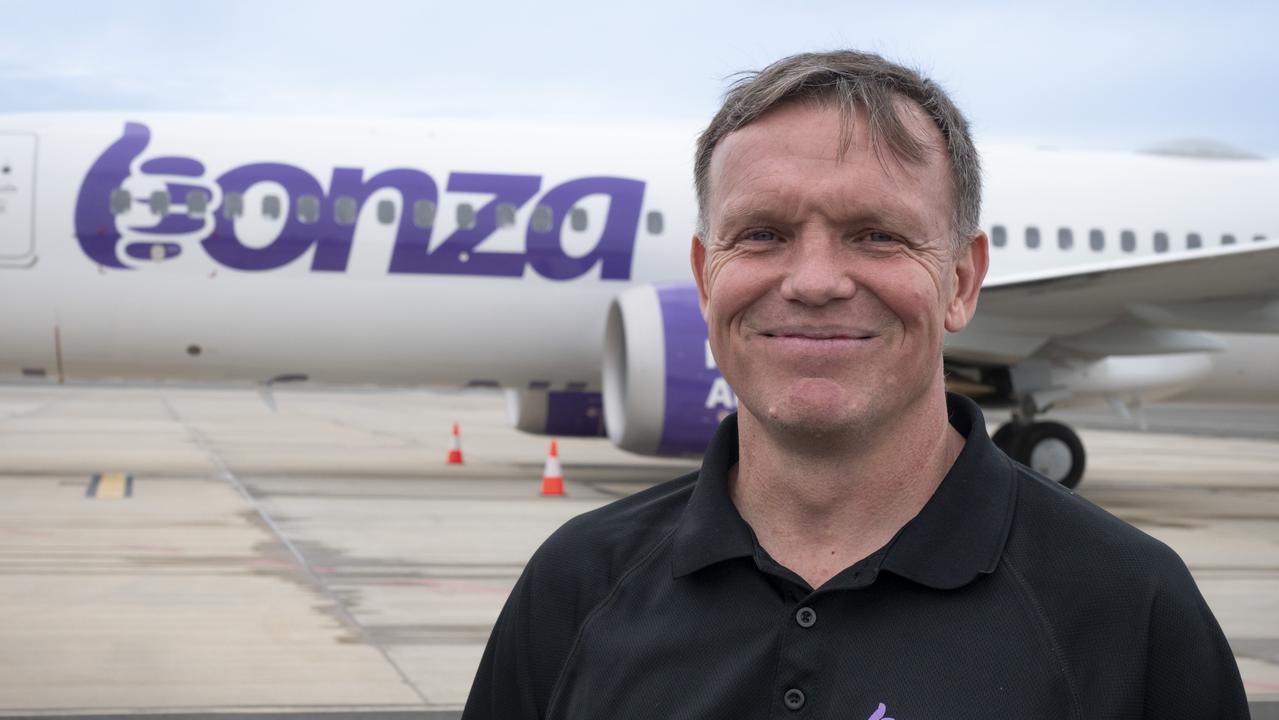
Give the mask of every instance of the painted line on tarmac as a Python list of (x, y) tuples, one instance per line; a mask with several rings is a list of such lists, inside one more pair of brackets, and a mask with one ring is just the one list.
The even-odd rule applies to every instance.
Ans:
[[(186, 429), (191, 439), (209, 458), (222, 477), (236, 489), (246, 503), (250, 505), (263, 523), (291, 555), (308, 580), (331, 604), (336, 615), (367, 645), (375, 649), (421, 700), (425, 704), (431, 703), (422, 691), (393, 659), (384, 647), (374, 642), (366, 629), (356, 619), (342, 601), (310, 565), (303, 554), (281, 530), (270, 515), (266, 512), (198, 429), (186, 422), (173, 406), (165, 394), (160, 397), (171, 417)], [(237, 720), (243, 720), (242, 716), (237, 716)]]
[(134, 475), (116, 472), (93, 474), (86, 490), (85, 496), (89, 498), (104, 499), (123, 499), (132, 497), (134, 482)]

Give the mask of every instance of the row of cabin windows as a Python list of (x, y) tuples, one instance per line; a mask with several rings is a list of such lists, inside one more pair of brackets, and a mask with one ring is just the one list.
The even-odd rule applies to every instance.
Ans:
[[(355, 225), (359, 209), (358, 202), (354, 197), (343, 196), (335, 198), (333, 206), (334, 220), (340, 225)], [(424, 229), (434, 227), (437, 211), (436, 203), (429, 200), (418, 200), (410, 207), (414, 227)], [(319, 222), (321, 214), (320, 197), (302, 194), (296, 202), (297, 219), (305, 225)], [(535, 232), (549, 232), (554, 226), (553, 211), (549, 206), (538, 204), (533, 211), (529, 224)], [(186, 195), (187, 215), (201, 218), (208, 210), (209, 194), (202, 190), (191, 190)], [(225, 219), (241, 218), (245, 213), (243, 193), (225, 193), (221, 211)], [(128, 211), (133, 203), (132, 195), (122, 187), (111, 193), (110, 207), (113, 214), (120, 215)], [(456, 209), (457, 226), (463, 229), (474, 229), (478, 213), (473, 205), (462, 202)], [(170, 193), (156, 190), (146, 200), (155, 216), (167, 215), (171, 205)], [(282, 212), (282, 199), (276, 195), (264, 195), (261, 202), (261, 216), (278, 221)], [(517, 206), (502, 202), (495, 207), (498, 228), (515, 226)], [(389, 200), (381, 200), (375, 207), (378, 223), (389, 225), (396, 221), (396, 204)], [(588, 211), (583, 208), (572, 208), (567, 217), (573, 231), (585, 231), (588, 226)], [(661, 234), (665, 225), (661, 211), (650, 211), (646, 217), (646, 229), (651, 234)]]
[[(1042, 241), (1040, 229), (1034, 226), (1027, 226), (1024, 232), (1024, 245), (1030, 249), (1039, 249)], [(1058, 228), (1057, 233), (1057, 246), (1064, 251), (1073, 249), (1075, 240), (1073, 230), (1069, 228)], [(1130, 230), (1122, 230), (1119, 236), (1120, 249), (1124, 252), (1135, 252), (1137, 245), (1137, 234)], [(1099, 252), (1105, 249), (1106, 240), (1104, 232), (1099, 229), (1091, 229), (1088, 233), (1088, 243), (1091, 250)], [(990, 239), (993, 247), (1005, 247), (1008, 242), (1008, 232), (1003, 225), (994, 225), (991, 230)], [(1154, 233), (1152, 238), (1154, 251), (1159, 253), (1169, 252), (1170, 248), (1170, 235), (1165, 232), (1159, 231)], [(1203, 239), (1201, 233), (1191, 232), (1186, 235), (1186, 249), (1197, 249), (1203, 247)], [(1236, 236), (1232, 234), (1222, 234), (1221, 245), (1230, 245), (1236, 243)], [(1252, 238), (1257, 241), (1265, 240), (1266, 235), (1256, 235)]]

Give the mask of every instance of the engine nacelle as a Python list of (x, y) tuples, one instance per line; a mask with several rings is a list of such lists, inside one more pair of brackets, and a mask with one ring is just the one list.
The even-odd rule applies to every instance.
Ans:
[(554, 391), (547, 389), (506, 389), (506, 396), (508, 415), (511, 423), (519, 430), (534, 434), (568, 437), (601, 437), (605, 435), (601, 393), (595, 392), (569, 391)]
[(646, 455), (683, 456), (702, 455), (722, 418), (736, 410), (737, 400), (717, 368), (707, 340), (707, 328), (700, 311), (696, 286), (691, 284), (638, 286), (621, 293), (612, 303), (607, 318), (603, 368), (603, 385), (605, 426), (612, 442), (625, 450)]

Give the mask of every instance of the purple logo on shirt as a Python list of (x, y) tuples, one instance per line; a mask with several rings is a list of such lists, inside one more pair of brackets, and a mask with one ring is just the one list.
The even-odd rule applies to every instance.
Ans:
[(886, 711), (886, 705), (881, 702), (875, 712), (867, 720), (894, 720), (894, 718), (889, 717), (885, 717)]

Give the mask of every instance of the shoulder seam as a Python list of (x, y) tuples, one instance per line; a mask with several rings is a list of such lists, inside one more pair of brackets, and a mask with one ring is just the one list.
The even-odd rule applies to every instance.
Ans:
[(558, 702), (565, 681), (566, 671), (571, 665), (580, 646), (582, 638), (585, 632), (606, 605), (610, 602), (620, 589), (640, 568), (645, 566), (670, 540), (678, 527), (677, 525), (669, 531), (646, 553), (632, 566), (622, 573), (606, 595), (588, 612), (575, 635), (571, 646), (561, 666), (547, 704), (545, 717), (550, 717)]
[(1001, 557), (1001, 561), (1008, 569), (1015, 583), (1033, 612), (1036, 620), (1044, 632), (1054, 659), (1060, 667), (1071, 697), (1072, 709), (1071, 717), (1082, 720), (1083, 715), (1079, 691), (1065, 658), (1052, 626), (1041, 604), (1025, 578), (1005, 554)]

